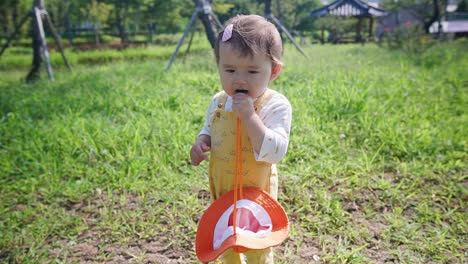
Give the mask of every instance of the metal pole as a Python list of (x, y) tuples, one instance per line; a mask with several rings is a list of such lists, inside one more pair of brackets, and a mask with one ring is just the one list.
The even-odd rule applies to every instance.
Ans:
[(199, 10), (197, 7), (196, 9), (193, 13), (189, 23), (184, 32), (183, 35), (179, 41), (175, 50), (171, 57), (169, 62), (167, 66), (166, 67), (165, 71), (168, 71), (170, 68), (172, 64), (175, 59), (178, 52), (185, 38), (188, 34), (199, 12)]
[(277, 19), (273, 14), (267, 14), (267, 18), (271, 19), (280, 29), (282, 31), (283, 31), (295, 46), (300, 53), (305, 57), (308, 58), (308, 57), (305, 53), (301, 48), (297, 42), (296, 42), (292, 36), (288, 31)]
[(72, 68), (70, 64), (65, 56), (63, 46), (62, 46), (60, 38), (55, 29), (50, 18), (50, 17), (46, 11), (44, 9), (44, 13), (46, 16), (47, 21), (55, 40), (62, 57), (67, 67), (71, 72)]
[(49, 55), (45, 38), (45, 35), (42, 22), (41, 15), (41, 11), (36, 7), (34, 7), (34, 15), (37, 22), (37, 28), (38, 26), (40, 36), (41, 44), (43, 48), (43, 53), (46, 63), (46, 67), (48, 75), (50, 80), (54, 80), (52, 69), (51, 67)]
[(9, 46), (11, 41), (19, 31), (22, 26), (26, 21), (27, 19), (31, 14), (31, 12), (28, 12), (22, 19), (18, 25), (16, 26), (15, 30), (12, 35), (8, 38), (7, 43), (3, 46), (1, 51), (0, 52), (0, 56), (2, 55), (5, 49)]
[(210, 14), (213, 18), (220, 29), (223, 29), (223, 25), (222, 24), (219, 20), (217, 16), (211, 11)]
[[(195, 26), (194, 28), (193, 26), (194, 30), (192, 30), (190, 38), (188, 44), (186, 52), (187, 55), (190, 51), (191, 46), (195, 33)], [(196, 19), (194, 23), (195, 25), (196, 21)]]

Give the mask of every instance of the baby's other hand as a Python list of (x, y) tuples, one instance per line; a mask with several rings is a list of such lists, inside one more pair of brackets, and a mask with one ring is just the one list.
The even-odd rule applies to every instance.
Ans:
[(204, 160), (208, 161), (208, 156), (204, 153), (210, 151), (210, 147), (207, 143), (202, 140), (198, 139), (194, 144), (191, 149), (190, 153), (191, 161), (191, 165), (196, 166), (197, 166)]

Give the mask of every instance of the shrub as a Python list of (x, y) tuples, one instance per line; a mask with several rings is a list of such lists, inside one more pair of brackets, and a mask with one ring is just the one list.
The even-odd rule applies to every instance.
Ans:
[(410, 55), (421, 54), (432, 46), (435, 42), (431, 36), (427, 34), (424, 30), (420, 25), (412, 24), (408, 23), (403, 26), (401, 26), (392, 32), (385, 34), (385, 42), (389, 48), (394, 49), (399, 49)]

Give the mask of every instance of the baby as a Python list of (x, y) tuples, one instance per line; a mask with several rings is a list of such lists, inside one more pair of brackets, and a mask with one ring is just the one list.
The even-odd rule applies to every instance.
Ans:
[[(237, 119), (240, 119), (242, 126), (242, 150), (243, 186), (253, 186), (264, 190), (277, 200), (278, 184), (278, 176), (275, 164), (279, 162), (285, 155), (288, 147), (292, 114), (292, 108), (286, 97), (279, 93), (268, 88), (270, 82), (278, 76), (283, 66), (281, 59), (283, 51), (281, 37), (275, 26), (262, 17), (255, 15), (239, 15), (227, 21), (225, 29), (219, 33), (215, 49), (216, 61), (223, 90), (214, 96), (208, 108), (206, 121), (190, 151), (191, 164), (197, 166), (204, 160), (209, 160), (209, 176), (210, 190), (213, 201), (234, 188), (235, 144)], [(271, 248), (261, 250), (250, 250), (242, 254), (229, 249), (221, 257), (223, 263), (241, 263), (241, 254), (248, 263), (273, 263), (273, 252)], [(210, 160), (205, 154), (211, 150)]]

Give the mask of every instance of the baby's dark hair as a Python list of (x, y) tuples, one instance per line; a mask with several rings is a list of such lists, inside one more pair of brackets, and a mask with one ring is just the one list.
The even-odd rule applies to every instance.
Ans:
[[(231, 38), (224, 42), (230, 44), (234, 49), (239, 51), (242, 56), (253, 56), (255, 53), (260, 52), (265, 53), (271, 60), (273, 64), (282, 64), (281, 59), (283, 51), (282, 41), (279, 33), (275, 26), (264, 18), (264, 17), (256, 15), (238, 15), (226, 21), (226, 27), (232, 24), (233, 26)], [(219, 48), (222, 42), (223, 30), (218, 35), (215, 47), (215, 52), (216, 62), (219, 63), (220, 56), (219, 52)]]

